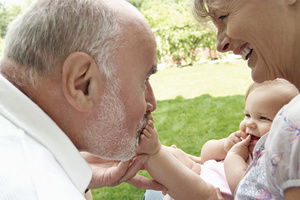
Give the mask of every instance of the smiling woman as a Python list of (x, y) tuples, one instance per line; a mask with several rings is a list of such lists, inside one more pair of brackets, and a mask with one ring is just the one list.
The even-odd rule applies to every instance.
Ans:
[[(299, 55), (300, 51), (300, 39), (298, 36), (300, 32), (300, 0), (265, 0), (261, 1), (253, 0), (244, 1), (232, 0), (225, 1), (219, 0), (192, 0), (194, 14), (198, 19), (207, 18), (211, 19), (217, 29), (217, 49), (221, 52), (232, 52), (245, 58), (251, 71), (252, 79), (258, 83), (279, 78), (283, 78), (291, 82), (300, 90), (300, 72), (299, 67), (300, 59)], [(254, 148), (260, 150), (261, 156), (254, 158), (258, 164), (252, 168), (258, 177), (253, 176), (252, 180), (255, 184), (259, 178), (263, 184), (269, 186), (264, 188), (264, 195), (273, 194), (266, 199), (295, 199), (299, 198), (300, 190), (300, 178), (299, 169), (300, 155), (299, 151), (300, 147), (300, 142), (294, 139), (298, 133), (300, 121), (299, 113), (300, 111), (300, 97), (297, 96), (285, 107), (281, 110), (275, 118), (268, 134), (266, 134), (266, 141), (259, 144)], [(255, 191), (257, 194), (245, 194), (234, 199), (259, 199), (263, 198), (262, 194), (258, 194), (256, 190), (240, 183), (240, 187), (237, 189), (236, 194), (247, 191)]]

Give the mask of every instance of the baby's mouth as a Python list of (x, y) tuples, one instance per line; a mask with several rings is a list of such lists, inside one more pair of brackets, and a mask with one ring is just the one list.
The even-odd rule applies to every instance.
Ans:
[(254, 143), (254, 142), (259, 140), (261, 138), (253, 135), (251, 135), (251, 138), (250, 143)]

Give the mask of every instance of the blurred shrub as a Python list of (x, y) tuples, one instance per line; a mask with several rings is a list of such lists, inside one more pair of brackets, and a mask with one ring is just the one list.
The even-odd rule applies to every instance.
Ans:
[(189, 4), (191, 0), (154, 0), (150, 1), (136, 0), (130, 0), (134, 5), (138, 5), (139, 9), (148, 21), (156, 37), (159, 62), (164, 63), (168, 66), (183, 66), (190, 65), (203, 59), (216, 59), (220, 57), (220, 54), (216, 53), (216, 35), (215, 30), (199, 25), (192, 16)]
[(3, 37), (5, 36), (9, 23), (15, 19), (24, 9), (24, 6), (15, 4), (9, 5), (9, 6), (4, 3), (0, 2), (0, 37), (4, 38)]

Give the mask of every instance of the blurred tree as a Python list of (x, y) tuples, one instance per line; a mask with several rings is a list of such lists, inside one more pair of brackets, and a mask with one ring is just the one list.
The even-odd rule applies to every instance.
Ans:
[(156, 37), (157, 42), (158, 58), (160, 62), (165, 63), (170, 66), (182, 66), (191, 65), (203, 58), (208, 59), (214, 59), (219, 56), (215, 50), (215, 31), (204, 26), (200, 26), (192, 16), (190, 8), (190, 0), (152, 0), (152, 1), (144, 1), (140, 9), (142, 13), (146, 18), (152, 29)]
[(0, 36), (3, 37), (5, 35), (8, 24), (8, 18), (7, 14), (8, 16), (7, 10), (4, 4), (0, 2)]
[(24, 4), (11, 4), (9, 5), (5, 3), (1, 2), (0, 3), (0, 37), (4, 37), (6, 33), (9, 23), (15, 19), (21, 12), (31, 4), (33, 0), (26, 0), (22, 3)]
[(140, 8), (141, 8), (144, 1), (145, 0), (129, 0), (127, 1), (136, 7), (136, 8), (140, 10)]

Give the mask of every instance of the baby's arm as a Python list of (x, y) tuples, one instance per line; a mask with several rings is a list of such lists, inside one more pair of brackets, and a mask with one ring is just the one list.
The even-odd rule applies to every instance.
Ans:
[(249, 155), (249, 151), (248, 148), (251, 137), (249, 134), (246, 139), (234, 145), (229, 152), (228, 152), (224, 162), (224, 167), (227, 181), (231, 191), (233, 195), (235, 191), (238, 184), (241, 180), (243, 177), (248, 166), (246, 162), (247, 159)]
[(201, 152), (201, 159), (203, 163), (207, 161), (208, 160), (218, 160), (216, 161), (224, 160), (227, 154), (227, 153), (231, 148), (234, 145), (242, 140), (241, 138), (245, 138), (247, 137), (245, 133), (241, 131), (237, 131), (227, 136), (229, 137), (218, 140), (210, 140), (203, 145)]

